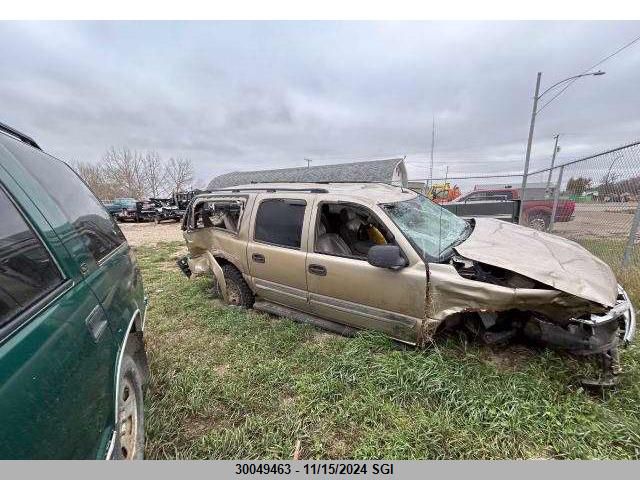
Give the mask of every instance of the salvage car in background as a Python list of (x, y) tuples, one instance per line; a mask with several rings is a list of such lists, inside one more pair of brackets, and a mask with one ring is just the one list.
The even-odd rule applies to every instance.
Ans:
[(602, 360), (603, 375), (595, 381), (602, 385), (615, 382), (618, 345), (630, 342), (636, 329), (634, 308), (608, 265), (574, 242), (529, 228), (489, 218), (463, 220), (415, 192), (383, 184), (316, 184), (250, 184), (199, 195), (191, 201), (182, 226), (190, 255), (177, 262), (185, 274), (212, 272), (222, 295), (229, 304), (254, 308), (308, 322), (343, 333), (362, 328), (378, 330), (405, 343), (426, 345), (440, 330), (464, 327), (488, 343), (522, 337), (580, 355), (597, 356)]
[(203, 192), (200, 190), (194, 190), (186, 192), (174, 192), (170, 198), (152, 198), (148, 200), (154, 204), (156, 212), (154, 218), (156, 225), (162, 221), (167, 220), (180, 221), (182, 218), (191, 199), (196, 195)]
[(145, 302), (141, 275), (134, 256), (117, 224), (89, 189), (67, 164), (42, 152), (31, 138), (0, 123), (0, 313), (0, 459), (67, 459), (142, 458), (144, 446), (143, 386), (149, 376), (143, 340)]
[[(483, 210), (482, 204), (500, 201), (519, 201), (523, 202), (522, 210), (523, 224), (540, 231), (547, 231), (550, 226), (554, 200), (547, 198), (527, 198), (531, 196), (529, 194), (524, 201), (521, 198), (520, 189), (509, 187), (498, 189), (478, 189), (458, 197), (452, 203), (457, 205), (460, 204), (471, 204), (471, 208), (478, 213), (474, 217), (482, 216)], [(573, 219), (575, 208), (575, 202), (571, 200), (559, 199), (556, 207), (555, 222), (567, 222)], [(488, 216), (494, 216), (490, 212)]]
[(149, 198), (154, 207), (154, 214), (153, 219), (156, 224), (166, 220), (180, 221), (184, 214), (184, 210), (180, 209), (171, 198)]

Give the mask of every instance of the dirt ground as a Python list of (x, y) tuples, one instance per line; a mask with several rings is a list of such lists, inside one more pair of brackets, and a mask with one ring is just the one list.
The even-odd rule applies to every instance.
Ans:
[(568, 222), (559, 222), (554, 225), (554, 233), (570, 238), (577, 239), (590, 237), (603, 238), (626, 238), (630, 229), (636, 204), (605, 203), (591, 204), (580, 204), (576, 204), (575, 218)]
[(141, 223), (127, 223), (119, 223), (120, 227), (131, 246), (150, 245), (155, 245), (160, 242), (184, 241), (179, 222), (171, 222), (161, 223), (157, 225), (153, 222)]

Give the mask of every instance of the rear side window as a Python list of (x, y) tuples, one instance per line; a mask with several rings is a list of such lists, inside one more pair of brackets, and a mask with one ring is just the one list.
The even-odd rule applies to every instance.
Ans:
[(244, 202), (237, 200), (215, 200), (197, 204), (194, 209), (194, 228), (208, 228), (213, 227), (235, 233), (237, 232), (240, 224), (240, 220), (244, 207)]
[(25, 309), (45, 296), (62, 283), (63, 278), (48, 252), (2, 189), (0, 189), (0, 253), (0, 329)]
[(68, 165), (52, 157), (17, 142), (9, 141), (2, 143), (14, 155), (54, 200), (73, 226), (75, 230), (75, 235), (79, 235), (88, 250), (97, 262), (125, 241), (123, 234), (112, 218), (86, 185)]
[(306, 205), (305, 200), (281, 199), (269, 199), (261, 202), (256, 215), (254, 240), (275, 245), (293, 248), (300, 248), (303, 222)]

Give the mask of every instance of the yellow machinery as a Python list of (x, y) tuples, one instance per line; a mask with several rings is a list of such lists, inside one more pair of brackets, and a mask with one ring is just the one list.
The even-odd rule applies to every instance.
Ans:
[(449, 182), (443, 182), (445, 183), (433, 184), (431, 185), (426, 195), (428, 198), (437, 203), (444, 203), (449, 202), (460, 196), (461, 193), (459, 188), (456, 184), (452, 187)]

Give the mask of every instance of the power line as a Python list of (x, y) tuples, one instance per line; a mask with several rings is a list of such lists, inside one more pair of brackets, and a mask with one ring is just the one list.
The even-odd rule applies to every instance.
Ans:
[[(600, 61), (587, 69), (580, 74), (583, 75), (594, 69), (632, 45), (639, 41), (640, 41), (640, 35), (634, 39)], [(539, 113), (548, 105), (558, 97), (576, 81), (579, 79), (576, 78), (572, 80), (555, 95), (540, 108), (536, 113)]]

